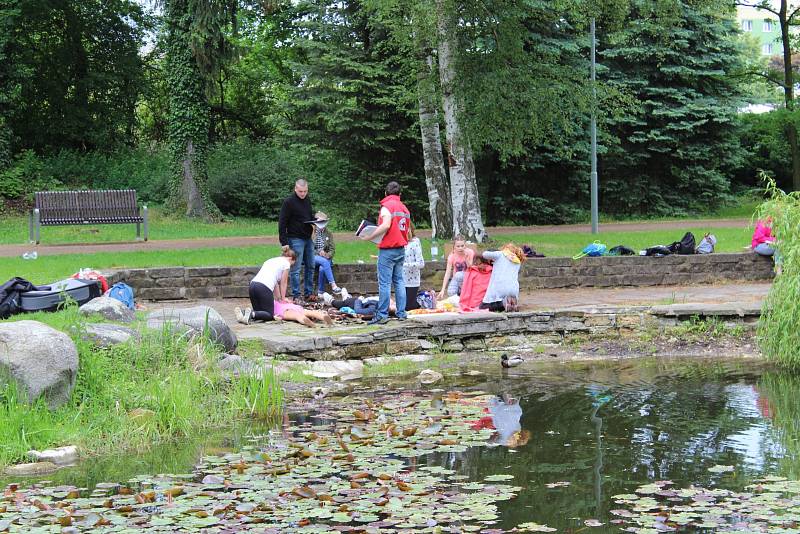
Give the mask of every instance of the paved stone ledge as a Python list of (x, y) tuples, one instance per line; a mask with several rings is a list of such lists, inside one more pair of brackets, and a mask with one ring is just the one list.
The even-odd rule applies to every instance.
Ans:
[(467, 349), (477, 350), (518, 344), (529, 336), (562, 336), (574, 333), (615, 333), (673, 326), (693, 318), (719, 320), (725, 324), (752, 327), (757, 323), (760, 312), (759, 304), (678, 304), (663, 306), (587, 307), (583, 309), (572, 309), (501, 314), (482, 312), (464, 314), (450, 313), (416, 316), (404, 322), (392, 321), (385, 327), (373, 327), (358, 325), (308, 330), (298, 326), (272, 323), (249, 326), (236, 331), (240, 341), (248, 339), (259, 344), (265, 355), (283, 354), (291, 359), (308, 360), (349, 360), (433, 350), (457, 351)]
[[(770, 281), (773, 276), (772, 260), (751, 253), (680, 256), (669, 256), (658, 258), (640, 256), (584, 258), (577, 260), (566, 258), (534, 258), (524, 264), (520, 276), (520, 285), (523, 292), (530, 290), (584, 287), (626, 287), (703, 284), (722, 282)], [(144, 269), (126, 269), (109, 273), (109, 282), (125, 281), (134, 288), (137, 299), (148, 301), (248, 298), (248, 283), (259, 269), (254, 267), (179, 267)], [(334, 268), (337, 283), (355, 293), (377, 294), (376, 268), (374, 264), (336, 264)], [(444, 262), (426, 262), (422, 287), (440, 289), (445, 267)]]

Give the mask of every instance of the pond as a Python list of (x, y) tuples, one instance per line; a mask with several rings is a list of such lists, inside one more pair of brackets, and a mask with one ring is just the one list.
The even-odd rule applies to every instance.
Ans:
[[(247, 446), (239, 432), (170, 451), (163, 448), (148, 456), (132, 457), (124, 467), (115, 459), (57, 473), (57, 483), (88, 487), (99, 481), (125, 481), (134, 474), (153, 474), (166, 471), (191, 473), (198, 454), (217, 453), (200, 471), (201, 475), (221, 477), (250, 474), (262, 451), (277, 463), (286, 448), (285, 437), (312, 444), (344, 439), (340, 456), (363, 442), (372, 447), (373, 434), (392, 432), (385, 413), (404, 413), (415, 401), (402, 402), (402, 398), (421, 398), (419, 432), (410, 440), (421, 450), (410, 453), (405, 444), (371, 451), (383, 454), (385, 463), (367, 464), (374, 458), (350, 457), (349, 488), (339, 490), (341, 495), (362, 491), (356, 480), (382, 472), (390, 483), (402, 476), (410, 485), (432, 483), (429, 475), (439, 473), (478, 493), (498, 493), (493, 503), (468, 501), (464, 503), (484, 511), (476, 520), (458, 523), (471, 529), (511, 529), (526, 522), (540, 524), (563, 531), (620, 531), (618, 509), (631, 507), (613, 496), (633, 493), (639, 486), (658, 481), (671, 481), (676, 489), (695, 485), (741, 492), (756, 479), (773, 474), (798, 480), (800, 429), (799, 377), (780, 372), (755, 359), (646, 359), (576, 363), (527, 364), (508, 370), (492, 369), (479, 376), (456, 376), (432, 387), (445, 391), (486, 392), (481, 405), (457, 410), (452, 403), (444, 421), (426, 399), (438, 399), (430, 389), (407, 393), (420, 385), (401, 380), (373, 379), (359, 385), (340, 414), (356, 414), (345, 431), (328, 432), (336, 417), (336, 399), (325, 399), (292, 416), (293, 425)], [(277, 495), (307, 499), (329, 492), (341, 502), (326, 479), (330, 458), (318, 458), (314, 473), (286, 485), (270, 489)], [(432, 529), (437, 522), (415, 525), (406, 515), (402, 524), (381, 524), (373, 511), (353, 505), (347, 512), (373, 519), (376, 528)], [(393, 389), (402, 388), (406, 397), (394, 393), (385, 412), (362, 399)], [(213, 449), (221, 443), (230, 448), (245, 448), (250, 452), (238, 458)], [(457, 499), (449, 487), (443, 500), (430, 503), (434, 507), (451, 506)], [(341, 513), (332, 517), (318, 514), (317, 525), (343, 522)], [(372, 408), (384, 418), (379, 431), (369, 426)], [(274, 531), (301, 529), (304, 523), (293, 520)], [(465, 438), (463, 427), (490, 443), (480, 447), (478, 438)], [(297, 445), (312, 461), (318, 449)], [(510, 486), (500, 490), (486, 483), (487, 478)], [(418, 436), (437, 433), (441, 436), (428, 442)], [(438, 525), (447, 525), (447, 515), (438, 515)], [(384, 496), (404, 495), (393, 487)], [(303, 455), (292, 453), (292, 466)], [(466, 439), (477, 446), (460, 447)], [(9, 516), (0, 513), (0, 527)]]

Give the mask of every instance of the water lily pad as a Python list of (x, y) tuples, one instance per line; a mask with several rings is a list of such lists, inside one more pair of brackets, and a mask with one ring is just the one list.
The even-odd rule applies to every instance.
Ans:
[(518, 525), (517, 527), (519, 530), (533, 532), (554, 532), (558, 529), (549, 527), (548, 526), (532, 522), (529, 522)]
[(735, 468), (734, 466), (730, 465), (715, 465), (709, 468), (708, 467), (708, 471), (714, 473), (724, 473), (733, 472)]

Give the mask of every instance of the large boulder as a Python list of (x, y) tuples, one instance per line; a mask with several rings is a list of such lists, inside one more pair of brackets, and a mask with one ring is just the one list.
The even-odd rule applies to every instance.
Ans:
[(108, 297), (102, 296), (93, 299), (79, 307), (79, 311), (84, 315), (98, 314), (108, 320), (127, 323), (135, 321), (135, 313), (119, 300)]
[(137, 331), (121, 325), (106, 323), (90, 323), (85, 325), (83, 338), (98, 346), (107, 347), (127, 342), (132, 338), (137, 340), (141, 337)]
[(71, 338), (63, 333), (37, 321), (23, 320), (16, 322), (0, 323), (0, 382), (13, 379), (27, 394), (29, 402), (33, 402), (42, 395), (51, 409), (57, 408), (68, 401), (75, 383), (78, 367), (78, 352)]
[(207, 326), (210, 339), (222, 346), (225, 352), (233, 352), (237, 345), (237, 338), (220, 314), (209, 306), (200, 305), (188, 308), (167, 308), (150, 313), (147, 318), (147, 328), (161, 330), (167, 324), (177, 331), (193, 336), (201, 336)]

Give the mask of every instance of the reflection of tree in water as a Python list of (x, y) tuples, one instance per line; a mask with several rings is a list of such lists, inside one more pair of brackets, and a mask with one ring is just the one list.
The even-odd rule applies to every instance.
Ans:
[(772, 426), (783, 449), (779, 453), (778, 468), (781, 475), (796, 481), (800, 475), (800, 376), (794, 375), (788, 372), (774, 371), (764, 373), (758, 381), (756, 388), (759, 397), (757, 404), (763, 416), (772, 418)]

